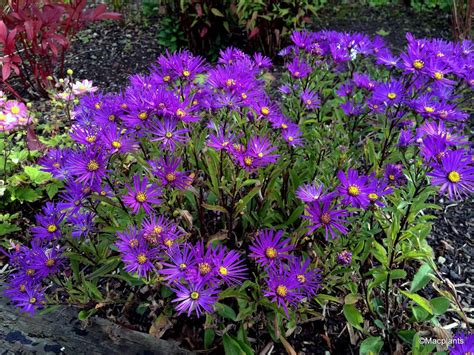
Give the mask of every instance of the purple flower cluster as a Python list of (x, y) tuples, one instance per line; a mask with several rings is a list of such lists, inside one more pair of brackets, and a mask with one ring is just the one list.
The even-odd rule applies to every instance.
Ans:
[(339, 184), (335, 190), (331, 192), (326, 192), (323, 185), (306, 184), (299, 187), (296, 191), (296, 196), (306, 204), (306, 212), (302, 217), (309, 220), (310, 224), (308, 234), (312, 234), (318, 230), (323, 231), (326, 239), (335, 239), (339, 234), (346, 235), (348, 232), (347, 224), (349, 223), (348, 218), (350, 214), (348, 208), (365, 210), (369, 208), (384, 207), (383, 197), (388, 194), (392, 193), (393, 189), (388, 186), (386, 179), (377, 179), (374, 174), (367, 176), (362, 176), (355, 170), (349, 169), (346, 175), (342, 170), (337, 175), (339, 180)]
[(314, 296), (320, 287), (321, 277), (319, 270), (312, 269), (310, 265), (311, 261), (309, 258), (304, 259), (291, 253), (294, 249), (290, 239), (283, 238), (283, 231), (275, 231), (271, 229), (267, 229), (259, 231), (254, 243), (250, 247), (251, 254), (249, 256), (255, 259), (258, 265), (264, 269), (264, 279), (266, 286), (264, 294), (268, 298), (279, 307), (283, 309), (288, 318), (288, 306), (296, 309), (303, 300), (308, 297)]
[[(340, 107), (353, 123), (354, 128), (367, 117), (379, 115), (387, 119), (391, 129), (400, 128), (398, 147), (405, 150), (412, 146), (420, 151), (424, 159), (432, 184), (440, 187), (440, 193), (447, 193), (450, 199), (459, 199), (474, 192), (474, 170), (472, 150), (463, 133), (468, 114), (462, 111), (456, 101), (469, 95), (474, 85), (474, 45), (468, 40), (457, 43), (436, 39), (418, 39), (407, 33), (407, 49), (399, 55), (394, 55), (386, 46), (381, 37), (370, 38), (360, 33), (342, 33), (333, 31), (303, 32), (293, 32), (291, 38), (294, 44), (282, 50), (281, 55), (288, 59), (288, 70), (293, 79), (311, 77), (311, 71), (307, 69), (308, 63), (316, 61), (318, 65), (341, 72), (347, 71), (349, 61), (366, 60), (374, 65), (390, 68), (390, 75), (379, 82), (367, 74), (355, 72), (336, 89), (341, 100)], [(342, 184), (339, 188), (340, 194), (349, 187), (348, 182), (354, 183), (350, 193), (344, 193), (343, 203), (359, 208), (365, 208), (370, 201), (365, 190), (367, 184), (350, 172), (346, 180), (339, 174)], [(400, 164), (388, 164), (384, 170), (390, 186), (399, 186), (405, 184), (407, 180), (403, 172), (404, 166)], [(300, 80), (292, 87), (284, 87), (281, 92), (298, 94), (304, 102), (312, 86)], [(316, 210), (316, 216), (323, 214)]]
[[(199, 242), (194, 245), (183, 240), (186, 233), (175, 224), (162, 217), (152, 217), (144, 221), (141, 229), (130, 228), (124, 232), (117, 232), (118, 240), (116, 246), (120, 253), (127, 272), (135, 273), (140, 277), (146, 277), (154, 273), (162, 275), (167, 284), (176, 294), (175, 302), (178, 313), (185, 313), (189, 316), (194, 312), (198, 317), (206, 312), (213, 313), (212, 305), (217, 301), (217, 295), (222, 287), (229, 287), (239, 284), (245, 279), (247, 271), (240, 254), (234, 250), (228, 250), (225, 246), (219, 245), (212, 247)], [(157, 268), (158, 263), (162, 268)]]

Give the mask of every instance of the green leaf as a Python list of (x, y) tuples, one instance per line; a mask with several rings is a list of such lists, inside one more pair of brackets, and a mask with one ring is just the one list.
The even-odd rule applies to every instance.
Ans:
[(223, 338), (223, 342), (225, 353), (227, 355), (240, 355), (245, 354), (238, 341), (229, 335), (228, 334), (224, 334)]
[(420, 306), (425, 310), (432, 315), (433, 313), (433, 309), (429, 301), (423, 297), (415, 293), (412, 293), (404, 291), (399, 291), (405, 296), (413, 301)]
[(434, 315), (439, 315), (443, 314), (448, 310), (450, 303), (449, 299), (445, 297), (437, 297), (430, 300), (431, 305), (433, 310)]
[(224, 14), (223, 16), (222, 12), (215, 8), (211, 8), (211, 12), (216, 16), (220, 17), (224, 17)]
[(210, 347), (214, 341), (215, 337), (215, 331), (212, 329), (206, 329), (204, 333), (204, 345), (205, 349), (211, 348)]
[(228, 210), (223, 207), (218, 205), (212, 205), (204, 203), (203, 202), (202, 207), (203, 207), (208, 210), (210, 210), (220, 212), (227, 214), (228, 214)]
[(87, 276), (91, 280), (98, 277), (101, 277), (110, 273), (117, 268), (121, 261), (120, 257), (112, 257), (106, 261), (104, 265), (103, 265), (93, 272)]
[(31, 181), (32, 181), (36, 184), (39, 185), (51, 179), (52, 175), (48, 172), (41, 171), (39, 166), (35, 167), (31, 166), (26, 166), (24, 169), (25, 173), (27, 174)]
[(345, 304), (343, 307), (343, 312), (347, 320), (351, 325), (360, 330), (362, 330), (361, 326), (360, 325), (363, 321), (363, 317), (362, 315), (356, 307), (352, 304)]
[(372, 253), (375, 258), (384, 266), (386, 266), (388, 262), (387, 257), (387, 253), (384, 247), (379, 243), (375, 241), (373, 241), (372, 244), (373, 248)]
[(379, 354), (382, 348), (384, 343), (381, 337), (379, 336), (377, 337), (370, 337), (366, 339), (361, 343), (360, 348), (359, 354), (362, 355), (372, 355)]
[(8, 222), (3, 222), (5, 223), (0, 223), (0, 236), (2, 236), (13, 232), (20, 231), (21, 229), (15, 225), (12, 224)]
[(236, 314), (234, 310), (230, 307), (224, 304), (218, 302), (214, 304), (214, 307), (217, 313), (221, 316), (228, 319), (235, 321), (236, 318)]
[(434, 276), (431, 268), (428, 263), (424, 263), (417, 272), (414, 276), (412, 283), (411, 282), (410, 292), (416, 292), (424, 288), (430, 281), (433, 277)]
[(42, 197), (41, 193), (31, 188), (16, 188), (14, 191), (12, 198), (17, 199), (23, 202), (33, 202), (37, 200)]

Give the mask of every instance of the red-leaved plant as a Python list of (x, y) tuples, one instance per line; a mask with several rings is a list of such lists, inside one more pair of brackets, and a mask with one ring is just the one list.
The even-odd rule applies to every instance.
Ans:
[(71, 40), (78, 32), (92, 22), (109, 19), (114, 20), (120, 18), (120, 13), (106, 12), (106, 5), (102, 4), (95, 7), (87, 7), (87, 0), (74, 0), (70, 1), (58, 0), (46, 0), (42, 1), (30, 0), (10, 0), (8, 5), (0, 13), (0, 62), (2, 66), (2, 81), (7, 89), (20, 100), (21, 96), (7, 81), (13, 72), (19, 77), (25, 89), (37, 95), (47, 96), (47, 87), (52, 84), (47, 78), (53, 75), (55, 70), (59, 68), (59, 76), (64, 76), (64, 61), (66, 51), (70, 48)]

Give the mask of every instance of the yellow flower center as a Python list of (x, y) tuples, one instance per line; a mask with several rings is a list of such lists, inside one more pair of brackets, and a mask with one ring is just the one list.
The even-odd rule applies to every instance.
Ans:
[(434, 75), (435, 79), (439, 80), (443, 79), (444, 75), (443, 73), (439, 72), (435, 72)]
[(221, 143), (221, 146), (226, 147), (229, 143), (229, 141), (225, 141)]
[(142, 112), (138, 115), (139, 119), (144, 120), (147, 118), (147, 114), (146, 112)]
[(0, 113), (0, 121), (6, 121), (6, 115), (2, 113)]
[(227, 79), (226, 84), (227, 88), (228, 87), (235, 85), (236, 83), (234, 79)]
[(153, 230), (153, 232), (157, 235), (161, 234), (161, 233), (163, 229), (161, 226), (155, 226)]
[(165, 177), (165, 178), (168, 182), (172, 182), (176, 180), (176, 175), (172, 173), (168, 173)]
[(19, 287), (20, 292), (24, 292), (22, 293), (26, 292), (26, 286), (23, 284), (22, 283)]
[(296, 71), (295, 73), (294, 71), (294, 76), (297, 77), (300, 75), (300, 72)]
[(192, 103), (194, 106), (198, 104), (198, 100), (196, 99), (195, 98), (192, 102)]
[(188, 77), (189, 77), (191, 73), (189, 73), (191, 72), (187, 70), (183, 70), (183, 76)]
[(121, 106), (122, 109), (127, 109), (128, 107), (129, 106), (125, 103), (121, 104)]
[(140, 203), (142, 203), (146, 201), (147, 200), (147, 196), (146, 193), (142, 192), (138, 192), (136, 195), (136, 201)]
[(163, 80), (166, 82), (170, 81), (170, 79), (171, 79), (169, 75), (167, 75), (163, 77)]
[(228, 273), (228, 269), (223, 266), (222, 265), (219, 269), (219, 273), (224, 276), (226, 276)]
[(20, 108), (17, 106), (12, 106), (10, 112), (11, 110), (11, 113), (15, 115), (19, 113), (20, 112)]
[(445, 56), (444, 53), (440, 52), (438, 52), (437, 55), (437, 57), (444, 57)]
[(51, 224), (47, 226), (47, 230), (49, 233), (53, 233), (57, 230), (57, 226), (55, 224)]
[(49, 267), (50, 267), (54, 266), (55, 262), (55, 260), (53, 259), (48, 259), (45, 263), (46, 266)]
[(208, 262), (207, 264), (206, 262), (204, 263), (199, 263), (198, 267), (201, 275), (205, 275), (209, 273), (211, 271), (211, 267)]
[(113, 140), (111, 144), (113, 148), (117, 149), (121, 148), (121, 144), (120, 142), (115, 140), (114, 142)]
[(173, 245), (173, 241), (171, 239), (167, 238), (166, 238), (163, 243), (165, 243), (163, 244), (169, 248)]
[(173, 135), (172, 132), (166, 132), (165, 137), (168, 138), (172, 138)]
[(94, 106), (98, 111), (101, 107), (101, 103), (99, 102), (100, 103), (96, 103)]
[(264, 155), (261, 151), (259, 154), (258, 152), (258, 157), (261, 158), (263, 158)]
[(37, 301), (38, 300), (34, 297), (33, 297), (29, 299), (29, 303), (31, 304), (35, 304)]
[(139, 245), (139, 241), (136, 239), (131, 239), (129, 242), (130, 247), (134, 248), (138, 246)]
[(392, 92), (391, 92), (387, 94), (387, 97), (392, 100), (396, 98), (397, 96), (397, 94)]
[(186, 112), (180, 108), (179, 107), (176, 111), (176, 115), (181, 118), (183, 118), (186, 114)]
[(288, 139), (289, 142), (291, 142), (295, 139), (291, 136), (289, 136)]
[(191, 299), (196, 300), (198, 299), (200, 295), (199, 294), (199, 293), (195, 291), (191, 293), (191, 296), (190, 294)]
[(137, 260), (139, 264), (144, 264), (148, 260), (145, 254), (141, 253), (139, 255), (138, 253)]
[(101, 197), (102, 196), (106, 196), (107, 194), (107, 192), (103, 190), (101, 191), (100, 192)]
[(376, 200), (378, 199), (378, 195), (375, 193), (369, 193), (368, 196), (370, 200)]
[(351, 196), (355, 197), (359, 195), (360, 193), (359, 187), (355, 185), (350, 185), (348, 188), (348, 194)]
[(90, 160), (87, 165), (87, 170), (92, 172), (98, 170), (99, 168), (99, 164), (94, 160)]
[(326, 212), (327, 213), (323, 213), (320, 218), (321, 223), (325, 225), (329, 224), (331, 220), (331, 216)]
[(245, 157), (244, 160), (245, 165), (249, 166), (252, 165), (253, 161), (254, 160), (250, 157)]
[(450, 182), (456, 183), (460, 181), (461, 179), (461, 178), (460, 174), (456, 171), (452, 171), (448, 174), (448, 178)]
[(116, 119), (115, 115), (112, 114), (108, 116), (108, 120), (112, 122), (115, 121), (115, 117)]
[(424, 66), (424, 62), (421, 60), (415, 60), (413, 63), (414, 68), (419, 70), (423, 68)]
[(432, 107), (430, 106), (426, 106), (425, 105), (424, 110), (429, 113), (432, 113), (436, 110)]
[(297, 276), (297, 280), (301, 283), (305, 283), (306, 281), (306, 279), (304, 275), (300, 274), (298, 275)]
[(90, 143), (94, 143), (96, 141), (97, 137), (95, 136), (88, 136), (86, 139), (86, 141)]
[(269, 108), (265, 106), (266, 107), (262, 107), (261, 110), (261, 114), (266, 115), (268, 115), (270, 113), (270, 109)]
[(395, 176), (392, 174), (389, 175), (389, 180), (394, 181), (395, 180)]
[(28, 276), (33, 276), (35, 274), (35, 270), (33, 269), (28, 269), (27, 268), (26, 273)]
[(248, 97), (246, 93), (242, 93), (241, 95), (242, 99), (246, 99)]
[(306, 99), (306, 104), (309, 105), (313, 104), (312, 103), (312, 100), (308, 99), (307, 101)]
[(265, 252), (265, 255), (269, 258), (271, 259), (276, 257), (277, 256), (277, 252), (275, 248), (271, 247), (268, 247)]
[(183, 263), (182, 262), (179, 266), (181, 270), (182, 268), (182, 270), (187, 268), (187, 264)]
[(287, 287), (283, 285), (279, 285), (276, 290), (277, 295), (281, 297), (285, 297), (287, 294)]
[(284, 129), (288, 128), (287, 124), (283, 123), (281, 125), (282, 130), (283, 129)]

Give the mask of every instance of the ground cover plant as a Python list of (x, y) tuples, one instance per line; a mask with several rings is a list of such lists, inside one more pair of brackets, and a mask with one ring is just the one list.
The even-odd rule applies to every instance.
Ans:
[[(276, 82), (268, 71), (272, 61), (258, 54), (251, 56), (231, 47), (221, 52), (216, 66), (186, 51), (165, 54), (151, 67), (149, 75), (132, 75), (129, 86), (120, 94), (99, 93), (87, 82), (74, 87), (65, 84), (57, 98), (69, 103), (73, 95), (83, 95), (71, 114), (69, 141), (62, 141), (63, 148), (51, 149), (39, 162), (44, 171), (65, 184), (58, 197), (44, 206), (28, 238), (14, 239), (4, 251), (13, 266), (6, 294), (24, 312), (50, 311), (63, 304), (79, 306), (81, 320), (95, 314), (133, 313), (166, 332), (168, 322), (200, 322), (199, 348), (223, 347), (227, 352), (252, 353), (264, 347), (256, 339), (266, 337), (294, 352), (288, 339), (298, 326), (316, 319), (325, 321), (343, 313), (348, 329), (363, 353), (411, 349), (416, 353), (433, 353), (436, 346), (420, 344), (420, 333), (438, 330), (445, 312), (456, 313), (468, 324), (453, 286), (439, 275), (427, 238), (433, 218), (428, 214), (438, 194), (458, 200), (474, 192), (474, 171), (471, 147), (464, 132), (473, 85), (471, 41), (456, 44), (438, 40), (416, 39), (407, 34), (407, 49), (399, 55), (389, 52), (380, 36), (372, 39), (360, 33), (315, 32), (293, 32), (292, 45), (279, 53), (285, 60), (285, 74)], [(16, 115), (4, 102), (5, 118)], [(337, 313), (328, 308), (329, 302), (337, 306)]]

